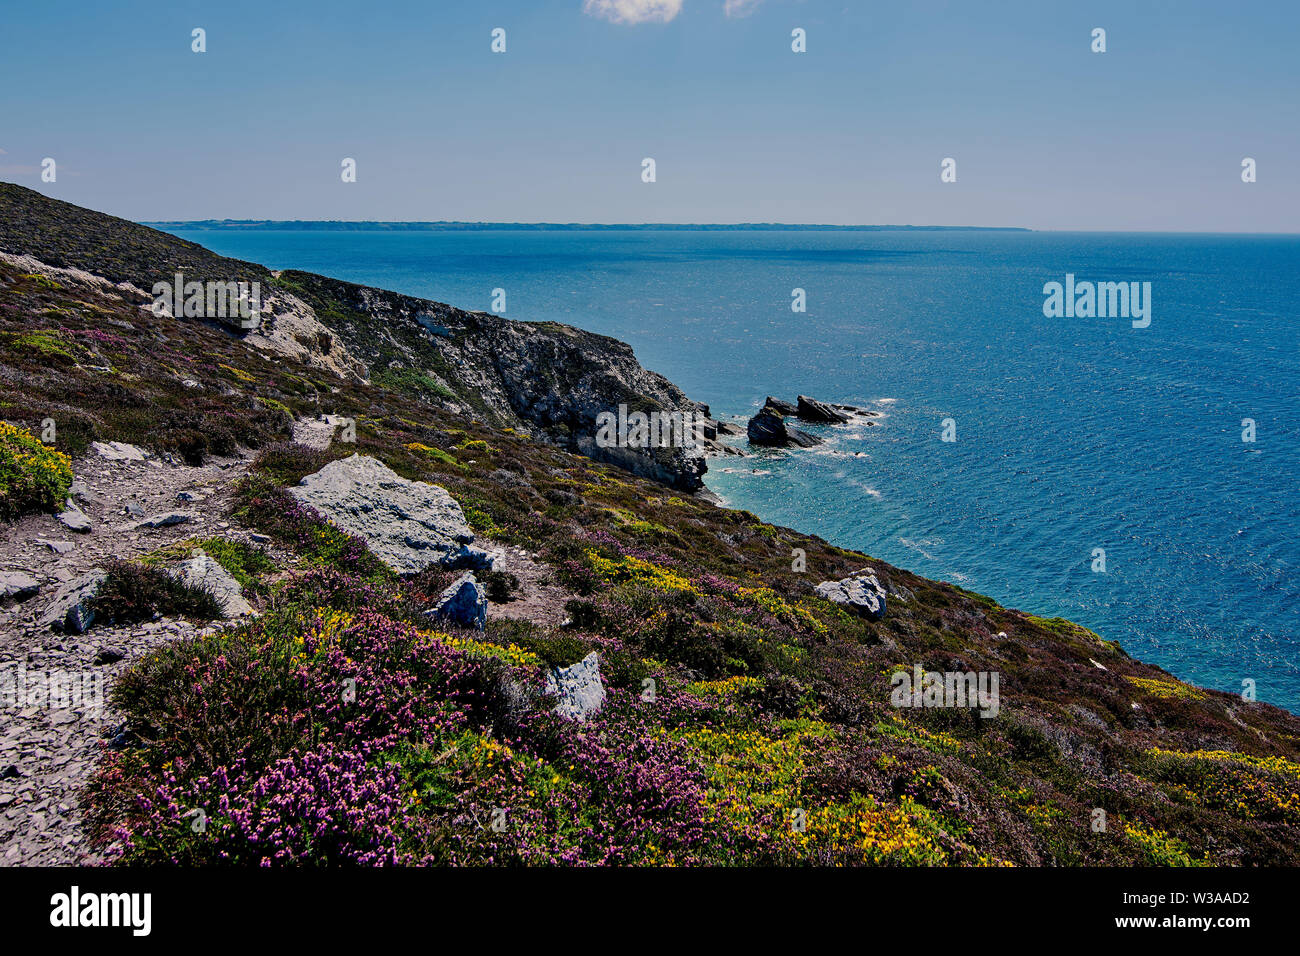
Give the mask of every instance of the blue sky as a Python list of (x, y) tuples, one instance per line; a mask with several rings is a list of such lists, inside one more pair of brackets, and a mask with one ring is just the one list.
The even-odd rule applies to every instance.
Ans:
[[(0, 178), (131, 219), (256, 218), (643, 222), (789, 222), (1019, 225), (1048, 229), (1300, 232), (1300, 3), (1149, 0), (1091, 3), (1048, 0), (858, 2), (811, 0), (533, 0), (529, 2), (283, 2), (119, 2), (8, 5), (0, 40)], [(1239, 164), (1247, 155), (1258, 162), (1258, 182), (1242, 184)], [(957, 183), (940, 183), (940, 161), (957, 159)], [(342, 158), (358, 160), (357, 183), (340, 182)], [(1107, 29), (1107, 53), (1090, 52), (1092, 28)], [(57, 182), (40, 182), (42, 158), (57, 160)], [(807, 31), (807, 53), (790, 52), (790, 31)], [(194, 27), (207, 30), (207, 53), (190, 52)], [(506, 29), (506, 54), (489, 50), (494, 27)], [(641, 182), (642, 158), (656, 159), (657, 182)]]

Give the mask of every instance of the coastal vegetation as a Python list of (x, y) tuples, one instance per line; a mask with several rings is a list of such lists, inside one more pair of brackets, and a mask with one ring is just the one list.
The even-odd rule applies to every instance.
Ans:
[[(257, 614), (164, 643), (135, 663), (111, 692), (122, 725), (85, 792), (85, 819), (98, 853), (113, 863), (205, 865), (583, 864), (656, 865), (1296, 865), (1300, 858), (1300, 720), (1281, 709), (1183, 683), (1080, 626), (1003, 607), (990, 598), (901, 569), (590, 458), (484, 399), (437, 395), (422, 380), (450, 340), (403, 326), (424, 373), (351, 377), (263, 350), (221, 324), (155, 315), (128, 289), (61, 276), (36, 282), (31, 267), (0, 259), (0, 465), (7, 518), (61, 506), (78, 459), (94, 440), (137, 443), (172, 468), (240, 455), (249, 462), (208, 529), (166, 551), (110, 569), (96, 618), (216, 617), (216, 609), (163, 573), (166, 564), (200, 548), (239, 582)], [(441, 625), (424, 614), (458, 573), (435, 567), (401, 578), (367, 546), (288, 492), (304, 477), (353, 453), (376, 458), (401, 477), (445, 487), (477, 533), (542, 569), (530, 586), (562, 595), (562, 614), (490, 618), (482, 632)], [(147, 229), (35, 203), (27, 210), (44, 231), (3, 228), (0, 250), (125, 281), (159, 265), (222, 271), (219, 257)], [(993, 720), (963, 708), (892, 708), (891, 675), (914, 668), (1000, 673), (1001, 709)], [(296, 288), (339, 304), (338, 346), (367, 355), (362, 339), (399, 324), (391, 312), (366, 314), (361, 287), (295, 273)], [(553, 713), (545, 677), (596, 652), (607, 696), (600, 712), (576, 722)], [(880, 620), (853, 614), (813, 590), (870, 565), (889, 596)], [(292, 441), (295, 421), (336, 414), (355, 424), (355, 440), (315, 449)], [(491, 602), (506, 605), (522, 590), (506, 572), (487, 580)], [(264, 547), (223, 541), (216, 519), (257, 534)], [(50, 445), (33, 438), (48, 417), (58, 425)], [(575, 422), (557, 396), (551, 420)]]

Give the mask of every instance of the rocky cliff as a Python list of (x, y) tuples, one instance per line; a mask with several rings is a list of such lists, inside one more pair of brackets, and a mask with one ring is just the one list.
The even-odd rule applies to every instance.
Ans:
[(25, 269), (53, 267), (75, 277), (91, 278), (142, 305), (151, 301), (155, 282), (173, 282), (179, 272), (187, 282), (259, 282), (263, 313), (246, 328), (234, 319), (206, 319), (280, 360), (371, 382), (467, 417), (501, 426), (536, 430), (545, 439), (688, 492), (702, 490), (705, 459), (680, 447), (603, 447), (595, 441), (597, 416), (624, 406), (634, 410), (707, 414), (707, 408), (689, 399), (667, 379), (642, 367), (627, 343), (558, 323), (518, 321), (294, 270), (273, 273), (259, 265), (222, 257), (194, 244), (136, 224), (68, 204), (16, 185), (0, 183), (0, 252)]

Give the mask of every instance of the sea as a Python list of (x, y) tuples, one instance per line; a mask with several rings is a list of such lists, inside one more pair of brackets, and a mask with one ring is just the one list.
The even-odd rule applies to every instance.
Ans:
[[(721, 418), (743, 425), (769, 395), (792, 401), (800, 394), (880, 412), (872, 426), (808, 427), (827, 442), (813, 449), (766, 451), (712, 462), (706, 484), (729, 505), (1043, 616), (1068, 617), (1189, 682), (1300, 710), (1300, 236), (983, 231), (643, 230), (334, 231), (315, 229), (172, 229), (222, 254), (281, 268), (298, 268), (487, 312), (503, 298), (507, 318), (563, 322), (628, 341), (644, 365), (667, 376)], [(1080, 290), (1088, 283), (1120, 283), (1139, 293), (1145, 317), (1053, 307), (1048, 302), (1052, 282)]]

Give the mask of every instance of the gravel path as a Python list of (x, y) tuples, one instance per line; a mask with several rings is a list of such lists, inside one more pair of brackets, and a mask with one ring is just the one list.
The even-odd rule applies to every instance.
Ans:
[[(0, 604), (0, 865), (65, 865), (95, 861), (79, 825), (79, 792), (89, 780), (98, 752), (120, 731), (120, 723), (106, 699), (116, 677), (157, 645), (197, 631), (191, 623), (166, 618), (130, 627), (93, 627), (83, 635), (61, 634), (36, 623), (61, 585), (115, 556), (131, 558), (195, 536), (247, 537), (247, 532), (227, 523), (233, 481), (247, 470), (247, 461), (226, 459), (195, 468), (150, 457), (141, 461), (111, 460), (95, 453), (74, 463), (78, 484), (74, 485), (76, 503), (92, 525), (90, 532), (76, 533), (52, 516), (30, 516), (0, 529), (0, 572), (24, 572), (41, 584), (40, 593), (21, 602)], [(183, 522), (157, 528), (138, 527), (143, 517), (175, 512), (190, 516)], [(66, 686), (71, 679), (70, 700), (49, 700), (51, 687)]]

